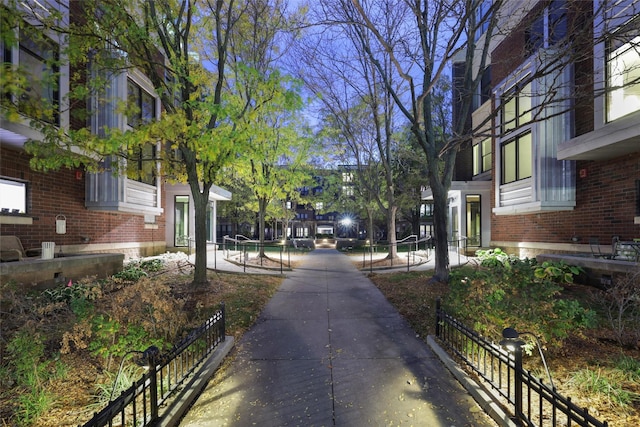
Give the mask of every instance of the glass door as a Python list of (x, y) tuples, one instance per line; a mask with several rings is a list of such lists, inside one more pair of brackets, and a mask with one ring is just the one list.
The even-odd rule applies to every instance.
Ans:
[(189, 233), (189, 196), (175, 196), (175, 210), (174, 233), (174, 247), (187, 247), (189, 243), (188, 241)]
[(467, 244), (468, 246), (477, 247), (481, 247), (481, 210), (480, 195), (466, 195), (466, 225), (467, 229), (466, 231), (468, 239)]

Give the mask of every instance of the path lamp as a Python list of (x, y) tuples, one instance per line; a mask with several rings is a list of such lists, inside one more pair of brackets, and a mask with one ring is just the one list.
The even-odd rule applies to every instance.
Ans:
[(158, 347), (152, 345), (143, 351), (136, 350), (132, 350), (128, 351), (123, 355), (113, 386), (112, 390), (109, 397), (109, 401), (111, 402), (113, 395), (117, 386), (119, 377), (122, 371), (124, 363), (127, 357), (132, 354), (139, 354), (142, 356), (134, 362), (139, 366), (148, 369), (153, 366), (160, 352)]
[(509, 327), (504, 329), (502, 333), (504, 339), (499, 343), (510, 352), (514, 352), (515, 372), (515, 406), (516, 418), (520, 421), (522, 414), (522, 378), (523, 374), (522, 363), (522, 347), (525, 343), (520, 339), (520, 335), (528, 335), (534, 338), (550, 384), (553, 389), (555, 387), (543, 353), (541, 343), (538, 337), (534, 334), (530, 332), (518, 332), (513, 328)]
[(509, 352), (514, 354), (514, 382), (515, 394), (514, 398), (515, 412), (515, 417), (518, 422), (524, 418), (522, 410), (522, 379), (523, 375), (522, 360), (522, 346), (524, 343), (521, 339), (520, 341), (518, 332), (512, 328), (505, 328), (502, 333), (504, 339), (500, 341), (500, 345), (509, 351)]
[[(555, 388), (547, 363), (542, 350), (542, 346), (540, 341), (538, 337), (534, 334), (530, 332), (518, 332), (512, 328), (505, 328), (503, 331), (503, 338), (506, 340), (513, 339), (517, 340), (520, 335), (527, 335), (532, 337), (535, 339), (536, 343), (547, 377), (552, 388)], [(508, 338), (508, 336), (513, 336), (513, 338)]]

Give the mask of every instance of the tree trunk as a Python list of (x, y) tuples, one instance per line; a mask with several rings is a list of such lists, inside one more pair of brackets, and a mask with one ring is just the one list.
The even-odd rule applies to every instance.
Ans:
[(194, 202), (195, 218), (195, 267), (193, 283), (194, 286), (204, 286), (208, 284), (207, 273), (207, 216), (208, 193), (209, 191), (206, 185), (206, 192), (201, 192), (196, 188), (195, 192), (192, 185), (192, 194)]
[(265, 225), (266, 221), (265, 221), (267, 205), (267, 201), (266, 198), (258, 198), (259, 210), (258, 216), (259, 240), (259, 257), (265, 257), (265, 247), (264, 249), (265, 241)]
[(435, 251), (435, 274), (432, 280), (443, 282), (447, 282), (449, 277), (449, 259), (448, 242), (447, 223), (448, 219), (447, 210), (447, 206), (448, 194), (447, 187), (442, 185), (438, 179), (430, 173), (430, 185), (433, 196), (434, 208), (433, 212)]
[(387, 214), (387, 230), (388, 236), (389, 250), (388, 259), (396, 259), (398, 251), (397, 248), (397, 239), (395, 227), (396, 227), (396, 221), (397, 207), (390, 204)]

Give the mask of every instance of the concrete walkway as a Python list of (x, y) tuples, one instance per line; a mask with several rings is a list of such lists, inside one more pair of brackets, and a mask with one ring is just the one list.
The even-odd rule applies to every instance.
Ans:
[(431, 350), (414, 332), (368, 278), (354, 267), (348, 257), (333, 249), (318, 249), (304, 256), (302, 265), (290, 272), (253, 327), (238, 341), (236, 358), (228, 368), (216, 375), (180, 424), (193, 427), (216, 426), (390, 426), (405, 425), (437, 427), (464, 426), (492, 426), (496, 425), (480, 408), (472, 397), (455, 379)]

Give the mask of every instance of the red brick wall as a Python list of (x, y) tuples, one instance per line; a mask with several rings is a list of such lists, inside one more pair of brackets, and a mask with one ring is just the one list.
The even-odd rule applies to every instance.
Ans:
[[(65, 169), (55, 172), (41, 173), (31, 170), (28, 163), (29, 157), (26, 152), (0, 147), (0, 175), (27, 180), (29, 184), (28, 214), (33, 217), (33, 225), (0, 225), (0, 235), (17, 235), (21, 240), (25, 248), (40, 247), (42, 241), (52, 241), (59, 245), (83, 245), (82, 236), (90, 237), (90, 244), (119, 244), (129, 242), (143, 242), (164, 241), (165, 237), (164, 217), (157, 218), (158, 224), (157, 229), (145, 229), (144, 216), (126, 214), (89, 211), (84, 207), (85, 191), (85, 181), (84, 172), (80, 169)], [(59, 213), (66, 216), (66, 235), (56, 234), (56, 217)], [(76, 173), (81, 174), (78, 180)]]
[[(522, 215), (492, 216), (492, 241), (570, 243), (573, 235), (581, 237), (580, 243), (587, 244), (589, 237), (598, 237), (602, 243), (608, 244), (615, 234), (626, 240), (640, 237), (640, 225), (634, 224), (636, 197), (635, 181), (640, 179), (640, 153), (603, 162), (589, 161), (577, 161), (576, 208), (572, 211), (541, 213)], [(586, 173), (586, 177), (580, 177), (580, 171)]]

